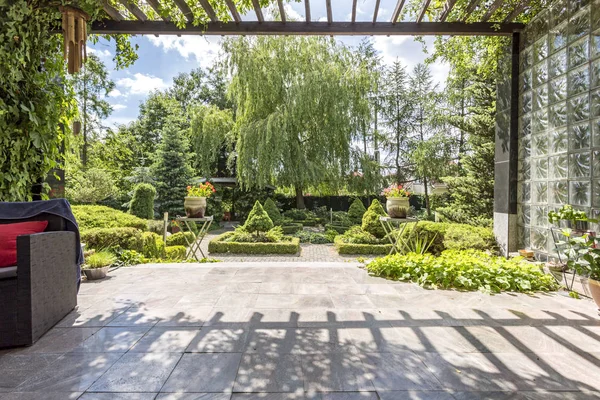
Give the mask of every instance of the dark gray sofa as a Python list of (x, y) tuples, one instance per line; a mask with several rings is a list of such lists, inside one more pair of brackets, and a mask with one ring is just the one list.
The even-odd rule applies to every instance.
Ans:
[(65, 230), (67, 225), (63, 218), (48, 214), (42, 214), (34, 218), (15, 220), (0, 220), (0, 223), (10, 223), (37, 220), (46, 220), (50, 223), (44, 233), (17, 236), (17, 268), (0, 268), (0, 348), (17, 346), (30, 345), (34, 343), (73, 309), (77, 304), (78, 283), (74, 276), (78, 268), (77, 261), (76, 233)]

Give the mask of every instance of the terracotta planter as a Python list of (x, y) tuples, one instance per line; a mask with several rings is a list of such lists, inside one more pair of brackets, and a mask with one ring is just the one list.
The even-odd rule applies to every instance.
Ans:
[(592, 280), (594, 279), (589, 278), (588, 280), (588, 284), (590, 291), (591, 294), (597, 306), (600, 308), (600, 281)]
[(386, 206), (388, 214), (392, 218), (406, 218), (409, 207), (409, 201), (408, 197), (391, 197), (387, 199)]
[(89, 280), (93, 280), (104, 279), (107, 275), (110, 266), (106, 266), (106, 267), (90, 269), (84, 269), (82, 270), (88, 281)]
[(206, 197), (185, 197), (184, 204), (185, 211), (188, 218), (202, 218), (204, 217), (207, 205), (207, 201)]

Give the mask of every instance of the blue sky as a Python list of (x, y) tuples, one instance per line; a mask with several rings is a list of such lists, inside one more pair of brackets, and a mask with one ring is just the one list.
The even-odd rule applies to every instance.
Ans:
[[(188, 72), (197, 67), (209, 67), (220, 55), (222, 37), (215, 37), (162, 35), (158, 37), (151, 35), (133, 37), (132, 42), (139, 45), (139, 58), (134, 65), (124, 70), (115, 70), (112, 60), (115, 51), (114, 44), (103, 40), (95, 44), (88, 44), (88, 51), (99, 56), (109, 69), (111, 78), (116, 84), (116, 89), (107, 97), (114, 111), (104, 125), (110, 127), (115, 125), (129, 122), (137, 118), (140, 104), (153, 90), (167, 89), (172, 83), (173, 78), (181, 72)], [(427, 57), (422, 50), (422, 44), (407, 36), (384, 37), (375, 35), (372, 39), (385, 64), (390, 64), (397, 58), (410, 69)], [(351, 12), (351, 2), (346, 0), (332, 0), (333, 21), (349, 21)], [(375, 0), (358, 0), (357, 21), (371, 21), (375, 5)], [(325, 0), (311, 0), (311, 16), (313, 20), (326, 20)], [(396, 0), (381, 0), (377, 21), (389, 21)], [(286, 14), (290, 19), (303, 20), (305, 15), (303, 3), (286, 4)], [(443, 85), (448, 72), (448, 67), (440, 62), (430, 65), (435, 82)], [(336, 39), (349, 46), (356, 46), (363, 37), (337, 36)], [(254, 13), (247, 13), (242, 20), (256, 20)], [(430, 48), (433, 38), (426, 38)], [(265, 14), (268, 20), (268, 9)]]

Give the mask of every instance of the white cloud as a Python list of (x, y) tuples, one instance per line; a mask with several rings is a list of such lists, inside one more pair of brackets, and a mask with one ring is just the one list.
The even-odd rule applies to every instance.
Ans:
[(199, 62), (202, 67), (206, 67), (212, 65), (214, 61), (218, 56), (221, 48), (220, 43), (220, 38), (209, 38), (198, 36), (186, 36), (178, 37), (174, 35), (162, 35), (158, 37), (150, 36), (147, 37), (154, 46), (163, 48), (165, 52), (172, 50), (176, 51), (182, 56), (187, 59), (193, 56)]
[(113, 89), (112, 91), (108, 93), (108, 97), (116, 98), (119, 97), (125, 97), (125, 93), (124, 95), (120, 90), (116, 89)]
[(106, 49), (98, 49), (90, 47), (87, 47), (87, 53), (96, 55), (96, 56), (100, 57), (104, 57), (108, 58), (113, 56), (112, 55), (110, 51)]
[(286, 3), (284, 6), (285, 12), (288, 19), (293, 21), (297, 21), (304, 20), (304, 18), (299, 13), (295, 11), (289, 3)]
[(113, 110), (117, 111), (119, 110), (126, 109), (127, 107), (126, 105), (122, 104), (113, 104), (112, 106)]
[(155, 90), (161, 90), (167, 88), (169, 85), (160, 78), (151, 75), (147, 75), (140, 73), (134, 73), (132, 78), (122, 78), (117, 81), (117, 85), (129, 89), (129, 93), (136, 95), (146, 95)]

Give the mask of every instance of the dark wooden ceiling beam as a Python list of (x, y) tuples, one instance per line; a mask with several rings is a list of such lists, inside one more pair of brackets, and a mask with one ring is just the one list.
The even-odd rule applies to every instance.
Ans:
[(264, 21), (264, 17), (258, 0), (252, 0), (252, 1), (257, 19), (259, 23), (263, 23)]
[(286, 23), (267, 21), (260, 23), (250, 21), (238, 23), (230, 22), (226, 23), (220, 22), (197, 26), (190, 23), (180, 30), (174, 23), (161, 21), (124, 21), (102, 20), (93, 22), (91, 32), (99, 34), (164, 34), (187, 35), (279, 35), (283, 34), (308, 35), (475, 35), (496, 36), (509, 35), (524, 28), (523, 24), (510, 23), (506, 24), (489, 22), (485, 23), (479, 22), (470, 23), (454, 22), (400, 22), (395, 24), (379, 21), (376, 25), (371, 22), (334, 22), (330, 24), (326, 22), (313, 22), (309, 23), (292, 21)]
[(352, 23), (356, 22), (357, 6), (357, 0), (353, 0), (352, 7), (351, 19)]
[(162, 15), (160, 9), (160, 5), (158, 0), (145, 0), (164, 21), (170, 21), (170, 17)]
[(425, 0), (421, 9), (417, 17), (417, 20), (415, 20), (419, 23), (422, 22), (423, 19), (429, 7), (431, 0)]
[(124, 19), (122, 15), (119, 12), (119, 11), (109, 4), (108, 3), (107, 1), (103, 1), (102, 3), (104, 11), (110, 16), (113, 20), (120, 21)]
[(471, 1), (467, 7), (461, 19), (462, 22), (466, 21), (477, 7), (482, 0), (471, 0)]
[(441, 22), (445, 22), (448, 16), (452, 10), (455, 5), (457, 0), (448, 0), (445, 4), (442, 13), (437, 21)]
[(377, 18), (379, 10), (380, 4), (380, 0), (376, 0), (375, 9), (374, 7), (373, 21), (374, 25), (377, 21)]
[(148, 19), (144, 12), (135, 4), (129, 0), (121, 0), (121, 2), (127, 9), (137, 20), (141, 21), (145, 21)]
[(278, 0), (278, 4), (281, 21), (284, 23), (286, 22), (286, 15), (284, 6), (282, 0)]
[(210, 3), (206, 0), (198, 0), (200, 4), (208, 16), (212, 23), (213, 22), (217, 22), (219, 20), (218, 19), (214, 10)]
[(191, 10), (189, 6), (186, 2), (185, 0), (173, 0), (173, 1), (177, 6), (187, 20), (188, 22), (192, 22), (194, 18)]
[(481, 21), (485, 22), (489, 21), (490, 17), (494, 14), (503, 3), (506, 0), (495, 0), (491, 7), (488, 10), (484, 15)]
[(508, 15), (507, 15), (503, 21), (505, 23), (513, 22), (515, 18), (517, 18), (520, 14), (524, 12), (527, 7), (528, 7), (530, 2), (526, 0), (521, 3), (517, 5), (515, 9)]
[(307, 23), (311, 22), (311, 18), (310, 1), (308, 0), (304, 0), (305, 6), (305, 14), (306, 14), (305, 18)]
[(394, 24), (397, 22), (398, 22), (398, 18), (399, 18), (403, 8), (405, 1), (406, 0), (398, 0), (398, 2), (396, 6), (392, 15), (391, 23)]
[(327, 20), (330, 25), (333, 21), (332, 14), (331, 0), (326, 0), (327, 19)]
[(235, 5), (232, 0), (225, 0), (226, 5), (227, 5), (234, 20), (237, 23), (241, 22), (241, 18), (239, 13)]

